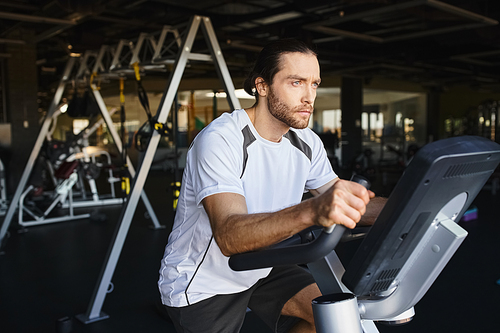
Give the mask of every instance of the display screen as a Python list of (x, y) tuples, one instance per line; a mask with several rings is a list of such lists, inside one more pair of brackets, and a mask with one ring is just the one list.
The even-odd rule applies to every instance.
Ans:
[(411, 162), (391, 194), (384, 208), (347, 267), (342, 281), (356, 296), (383, 295), (390, 287), (394, 287), (394, 281), (427, 230), (439, 223), (439, 219), (448, 218), (458, 222), (500, 162), (500, 145), (481, 137), (463, 136), (433, 142), (420, 149)]

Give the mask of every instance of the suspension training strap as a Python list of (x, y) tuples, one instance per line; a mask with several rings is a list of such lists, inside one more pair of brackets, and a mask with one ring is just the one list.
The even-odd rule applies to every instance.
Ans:
[(124, 193), (128, 195), (130, 191), (130, 177), (128, 172), (127, 159), (126, 161), (127, 153), (127, 147), (126, 149), (127, 141), (125, 135), (126, 135), (125, 130), (125, 122), (126, 118), (125, 111), (124, 81), (125, 77), (120, 77), (119, 85), (120, 91), (120, 110), (121, 108), (120, 116), (120, 120), (121, 124), (120, 128), (121, 134), (122, 148), (121, 157), (122, 161), (121, 180), (121, 188)]
[(146, 92), (142, 84), (140, 73), (140, 69), (139, 64), (138, 62), (134, 62), (133, 67), (135, 72), (135, 76), (137, 84), (138, 92), (138, 97), (141, 104), (145, 110), (149, 121), (151, 126), (153, 127), (151, 111), (150, 112), (149, 100)]

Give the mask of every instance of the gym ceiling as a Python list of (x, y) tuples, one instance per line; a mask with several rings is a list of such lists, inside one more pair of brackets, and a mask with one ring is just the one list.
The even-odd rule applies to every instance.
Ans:
[[(83, 53), (88, 50), (98, 51), (102, 45), (117, 45), (121, 39), (136, 41), (140, 33), (158, 34), (166, 24), (183, 30), (193, 15), (206, 16), (210, 18), (232, 77), (244, 77), (262, 46), (275, 39), (293, 37), (315, 45), (319, 55), (323, 76), (357, 76), (368, 80), (377, 77), (415, 82), (429, 88), (438, 88), (460, 84), (483, 90), (500, 91), (500, 0), (316, 0), (306, 1), (284, 0), (135, 0), (23, 0), (18, 1), (0, 1), (0, 48), (4, 49), (3, 56), (8, 58), (7, 44), (36, 43), (39, 72), (44, 78), (41, 91), (58, 81), (70, 53)], [(216, 76), (213, 66), (203, 65), (187, 67), (185, 75), (202, 78)], [(16, 39), (13, 32), (23, 29), (32, 33), (30, 40)], [(199, 51), (208, 53), (205, 43)], [(167, 65), (162, 72), (168, 72)]]

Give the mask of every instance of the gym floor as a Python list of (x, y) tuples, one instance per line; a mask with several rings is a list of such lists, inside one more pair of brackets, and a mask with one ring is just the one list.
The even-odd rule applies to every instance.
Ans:
[[(78, 314), (85, 313), (88, 306), (120, 215), (121, 206), (96, 207), (89, 209), (107, 217), (104, 222), (89, 219), (51, 224), (28, 228), (24, 234), (12, 227), (3, 253), (0, 257), (0, 332), (58, 332), (58, 319), (69, 318), (72, 322), (72, 332), (176, 332), (158, 309), (159, 299), (157, 284), (159, 265), (173, 220), (172, 195), (169, 186), (171, 180), (167, 173), (152, 170), (144, 187), (160, 221), (167, 228), (159, 230), (152, 230), (150, 220), (146, 218), (142, 202), (138, 206), (112, 280), (115, 289), (106, 296), (102, 311), (109, 315), (108, 319), (85, 325), (73, 318)], [(498, 240), (500, 233), (500, 225), (496, 207), (500, 202), (500, 194), (492, 195), (490, 191), (482, 190), (474, 204), (478, 207), (479, 219), (460, 223), (470, 234), (427, 294), (416, 306), (416, 315), (413, 321), (403, 326), (393, 327), (378, 325), (380, 332), (481, 332), (497, 330), (496, 317), (500, 312), (500, 285), (495, 284), (500, 277), (500, 248)], [(270, 332), (252, 313), (248, 313), (242, 332)]]

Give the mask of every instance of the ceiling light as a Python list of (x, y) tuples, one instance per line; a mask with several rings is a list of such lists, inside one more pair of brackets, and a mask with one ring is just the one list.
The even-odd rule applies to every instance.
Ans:
[[(239, 99), (254, 99), (254, 96), (252, 96), (245, 92), (244, 89), (236, 89), (235, 92), (235, 96)], [(215, 95), (218, 98), (227, 98), (227, 96), (226, 92), (216, 92)], [(205, 93), (205, 97), (212, 98), (214, 97), (214, 93), (215, 92)]]
[(62, 106), (61, 104), (60, 111), (61, 113), (65, 113), (66, 112), (68, 108), (68, 104), (63, 104)]

